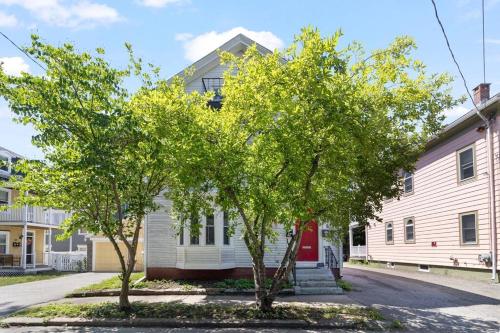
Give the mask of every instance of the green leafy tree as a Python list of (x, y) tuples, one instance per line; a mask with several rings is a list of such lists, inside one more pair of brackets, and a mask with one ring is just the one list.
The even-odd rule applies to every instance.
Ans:
[[(376, 217), (384, 197), (397, 196), (400, 192), (399, 170), (412, 170), (427, 140), (441, 128), (442, 111), (456, 104), (446, 87), (451, 78), (446, 75), (428, 75), (423, 64), (410, 56), (415, 46), (411, 39), (406, 37), (397, 38), (388, 48), (366, 55), (361, 46), (355, 42), (344, 48), (339, 47), (340, 31), (324, 39), (316, 29), (305, 28), (286, 51), (263, 55), (251, 46), (241, 58), (223, 53), (223, 61), (230, 66), (224, 75), (223, 104), (218, 111), (198, 102), (184, 103), (187, 108), (172, 108), (171, 88), (165, 83), (152, 90), (143, 90), (135, 100), (144, 117), (157, 125), (155, 136), (163, 137), (168, 156), (176, 166), (169, 184), (168, 194), (180, 216), (191, 216), (191, 230), (199, 229), (199, 215), (217, 206), (232, 213), (234, 223), (242, 228), (243, 238), (252, 259), (257, 305), (264, 311), (270, 311), (277, 294), (291, 273), (302, 235), (309, 221), (316, 220), (335, 230), (345, 229), (352, 218), (362, 222)], [(264, 258), (269, 244), (284, 236), (276, 224), (285, 230), (297, 229), (287, 247), (270, 287), (265, 286), (266, 268)], [(189, 97), (178, 92), (179, 97), (195, 99), (193, 93)], [(181, 218), (183, 224), (190, 222)]]
[(71, 213), (71, 217), (64, 222), (64, 229), (67, 236), (81, 227), (94, 234), (106, 236), (112, 244), (120, 261), (122, 283), (119, 308), (126, 310), (130, 308), (128, 297), (130, 276), (134, 268), (143, 219), (148, 212), (157, 208), (153, 200), (165, 185), (168, 167), (165, 163), (169, 160), (162, 157), (162, 142), (148, 134), (148, 125), (131, 106), (132, 95), (125, 87), (125, 79), (137, 78), (144, 87), (153, 86), (158, 69), (144, 69), (141, 60), (134, 58), (129, 44), (130, 64), (123, 70), (114, 69), (103, 57), (104, 50), (98, 48), (95, 55), (76, 52), (71, 44), (55, 47), (41, 42), (37, 36), (32, 36), (32, 45), (25, 50), (45, 68), (43, 75), (38, 76), (25, 73), (19, 77), (9, 76), (0, 70), (0, 96), (5, 98), (21, 123), (33, 125), (36, 132), (32, 142), (46, 155), (43, 161), (22, 161), (15, 167), (24, 173), (24, 177), (11, 179), (11, 185), (23, 194), (17, 200), (16, 205), (29, 204), (63, 209)]

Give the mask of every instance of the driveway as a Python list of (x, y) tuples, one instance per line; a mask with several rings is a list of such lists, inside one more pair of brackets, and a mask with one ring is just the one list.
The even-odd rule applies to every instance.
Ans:
[(364, 305), (378, 308), (387, 317), (401, 320), (410, 331), (445, 332), (500, 332), (500, 286), (481, 282), (464, 280), (443, 276), (431, 275), (425, 276), (420, 273), (394, 272), (355, 266), (351, 265), (343, 270), (343, 278), (352, 283), (354, 290), (346, 294), (352, 299)]
[(117, 274), (115, 273), (96, 273), (91, 272), (87, 273), (74, 274), (47, 280), (37, 281), (0, 287), (0, 317), (29, 306), (52, 301), (62, 298), (71, 291), (109, 278)]

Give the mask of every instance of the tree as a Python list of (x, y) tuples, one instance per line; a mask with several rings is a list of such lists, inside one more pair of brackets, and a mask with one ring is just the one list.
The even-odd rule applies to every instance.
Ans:
[[(180, 216), (191, 216), (191, 230), (198, 228), (198, 215), (217, 206), (233, 213), (233, 222), (241, 226), (244, 240), (252, 259), (257, 305), (264, 311), (270, 311), (275, 297), (292, 270), (302, 235), (309, 221), (318, 220), (336, 230), (345, 229), (352, 218), (361, 222), (375, 218), (384, 197), (397, 196), (400, 192), (400, 170), (411, 170), (427, 140), (441, 128), (442, 111), (456, 104), (446, 87), (450, 80), (449, 75), (427, 75), (424, 65), (410, 56), (415, 46), (411, 39), (406, 37), (397, 38), (387, 49), (377, 50), (367, 57), (359, 44), (354, 43), (344, 48), (337, 46), (342, 33), (323, 38), (317, 30), (306, 27), (287, 50), (263, 56), (251, 46), (241, 58), (225, 53), (221, 59), (230, 66), (224, 75), (223, 104), (219, 111), (195, 102), (184, 109), (171, 107), (166, 84), (138, 95), (136, 101), (145, 118), (157, 125), (156, 135), (164, 137), (169, 156), (176, 167), (169, 184), (168, 194)], [(266, 267), (264, 261), (267, 245), (282, 236), (273, 225), (279, 225), (285, 230), (298, 229), (288, 245), (269, 289), (265, 285)], [(189, 223), (184, 217), (182, 224)]]
[(33, 125), (36, 132), (32, 142), (46, 155), (43, 161), (22, 161), (15, 167), (24, 173), (24, 177), (10, 179), (11, 184), (22, 193), (15, 205), (30, 204), (63, 209), (71, 213), (71, 217), (64, 222), (66, 236), (82, 227), (94, 234), (106, 236), (112, 244), (120, 261), (122, 282), (119, 307), (125, 311), (131, 307), (128, 298), (130, 276), (135, 266), (137, 249), (143, 219), (148, 212), (157, 209), (153, 199), (164, 188), (168, 170), (167, 159), (161, 157), (162, 143), (147, 133), (148, 125), (131, 106), (133, 96), (125, 87), (125, 79), (135, 77), (140, 79), (142, 86), (153, 86), (158, 69), (143, 70), (142, 60), (134, 58), (129, 44), (130, 64), (123, 70), (115, 69), (103, 58), (104, 50), (99, 48), (96, 55), (76, 52), (71, 44), (55, 47), (41, 42), (37, 36), (32, 36), (32, 46), (25, 50), (46, 67), (42, 76), (37, 76), (24, 73), (19, 77), (9, 76), (0, 70), (0, 95), (6, 99), (20, 122)]

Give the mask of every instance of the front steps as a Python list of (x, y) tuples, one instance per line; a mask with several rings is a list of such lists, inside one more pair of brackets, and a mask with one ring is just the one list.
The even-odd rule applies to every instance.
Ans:
[(323, 267), (317, 268), (297, 268), (296, 273), (297, 285), (294, 287), (296, 295), (331, 295), (342, 294), (343, 292), (342, 288), (338, 287), (330, 269)]

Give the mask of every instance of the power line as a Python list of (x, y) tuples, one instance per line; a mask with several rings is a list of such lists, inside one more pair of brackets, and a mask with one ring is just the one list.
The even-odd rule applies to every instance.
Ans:
[(15, 42), (2, 32), (0, 30), (0, 34), (15, 47), (25, 55), (32, 61), (45, 71), (46, 71), (46, 68), (43, 66), (37, 61), (29, 54), (23, 49), (16, 44)]
[(477, 113), (482, 120), (487, 124), (489, 123), (487, 119), (480, 113), (478, 108), (470, 92), (468, 87), (467, 82), (458, 62), (456, 59), (452, 49), (445, 30), (443, 25), (440, 19), (435, 1), (436, 0), (431, 0), (432, 4), (433, 4), (435, 16), (440, 27), (446, 42), (448, 49), (455, 64), (458, 70), (463, 81), (464, 86), (467, 93), (475, 108)]

